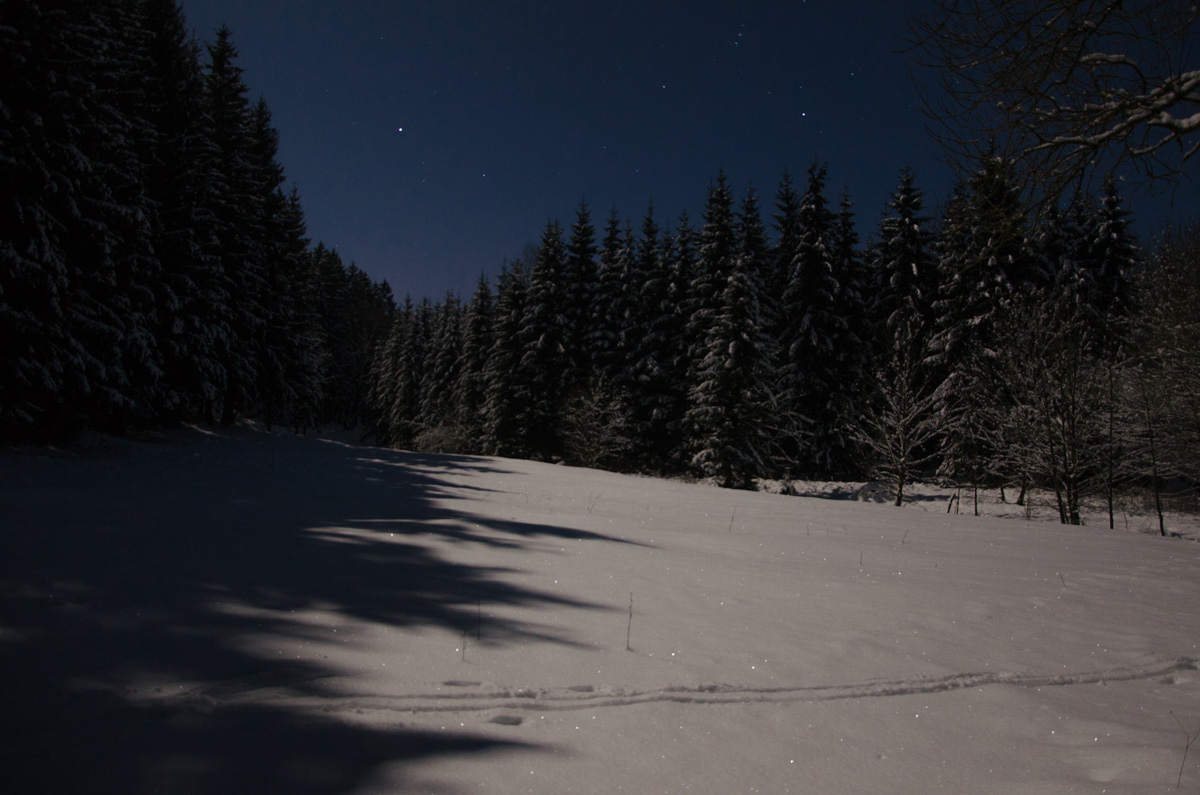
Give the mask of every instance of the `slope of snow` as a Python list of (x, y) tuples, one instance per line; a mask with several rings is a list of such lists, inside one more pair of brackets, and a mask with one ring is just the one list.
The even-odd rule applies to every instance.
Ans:
[(196, 429), (139, 442), (101, 440), (84, 450), (13, 450), (0, 454), (0, 728), (9, 739), (0, 749), (0, 792), (983, 792), (1195, 792), (1200, 786), (1200, 741), (1185, 755), (1186, 736), (1200, 729), (1200, 544), (1125, 531), (952, 514), (857, 501), (777, 496), (503, 459), (421, 455), (242, 430), (215, 432)]

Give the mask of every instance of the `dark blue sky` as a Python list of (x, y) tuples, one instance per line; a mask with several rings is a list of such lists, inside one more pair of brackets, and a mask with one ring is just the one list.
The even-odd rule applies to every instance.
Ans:
[(785, 168), (801, 183), (814, 158), (828, 163), (831, 199), (848, 187), (857, 208), (860, 234), (868, 237), (903, 166), (914, 168), (931, 204), (945, 197), (951, 180), (924, 128), (901, 39), (907, 15), (925, 10), (927, 1), (657, 2), (346, 0), (182, 0), (189, 23), (204, 41), (224, 22), (232, 28), (252, 100), (265, 95), (280, 133), (280, 159), (302, 194), (311, 238), (323, 241), (404, 296), (440, 298), (448, 288), (469, 296), (480, 271), (495, 275), (503, 260), (517, 258), (552, 217), (569, 227), (581, 198), (586, 198), (599, 229), (613, 206), (636, 227), (651, 200), (661, 223), (672, 225), (684, 209), (698, 225), (708, 183), (723, 168), (739, 195), (752, 183), (766, 212)]

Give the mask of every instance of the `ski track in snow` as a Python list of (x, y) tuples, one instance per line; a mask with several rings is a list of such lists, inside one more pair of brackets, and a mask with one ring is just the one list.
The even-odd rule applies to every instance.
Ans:
[(325, 713), (351, 712), (436, 713), (482, 713), (496, 710), (519, 711), (566, 711), (617, 707), (666, 702), (695, 705), (814, 702), (929, 694), (995, 685), (1007, 685), (1026, 688), (1093, 684), (1149, 679), (1199, 667), (1200, 660), (1184, 657), (1138, 666), (1058, 674), (983, 672), (823, 686), (787, 687), (756, 687), (724, 683), (678, 686), (642, 691), (603, 686), (580, 685), (557, 689), (480, 689), (483, 683), (450, 679), (442, 685), (459, 691), (416, 694), (353, 696), (297, 694), (278, 685), (229, 682), (210, 688), (201, 686), (171, 700), (208, 708), (230, 705), (284, 701), (288, 708), (312, 709)]

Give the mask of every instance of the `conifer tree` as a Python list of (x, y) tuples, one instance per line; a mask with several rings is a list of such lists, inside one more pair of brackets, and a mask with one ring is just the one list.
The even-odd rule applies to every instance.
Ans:
[(230, 423), (241, 414), (252, 410), (255, 400), (255, 366), (259, 353), (263, 312), (264, 278), (258, 251), (257, 226), (264, 211), (253, 154), (254, 139), (242, 70), (236, 63), (238, 54), (229, 27), (223, 26), (218, 30), (216, 42), (208, 45), (209, 61), (205, 77), (205, 92), (211, 124), (210, 138), (216, 143), (216, 183), (213, 195), (221, 279), (228, 302), (220, 314), (231, 332), (221, 352), (221, 361), (224, 372), (221, 419), (223, 423)]
[(613, 386), (622, 386), (627, 372), (628, 353), (626, 347), (625, 325), (631, 313), (629, 287), (631, 264), (634, 253), (634, 242), (632, 232), (627, 226), (623, 228), (618, 214), (614, 207), (607, 222), (600, 255), (598, 286), (593, 305), (588, 339), (593, 371)]
[(529, 396), (517, 379), (517, 373), (524, 351), (521, 336), (521, 331), (527, 303), (527, 276), (518, 261), (503, 267), (497, 281), (497, 292), (494, 322), (494, 340), (486, 368), (486, 391), (484, 408), (485, 428), (485, 449), (488, 454), (512, 457), (521, 457), (529, 454), (526, 407)]
[(157, 289), (157, 340), (163, 356), (163, 410), (169, 417), (210, 419), (225, 379), (218, 351), (228, 343), (229, 327), (224, 314), (230, 299), (221, 278), (213, 212), (216, 151), (205, 95), (198, 45), (191, 37), (182, 11), (175, 0), (146, 0), (141, 7), (150, 39), (147, 49), (152, 72), (146, 115), (157, 132), (147, 174), (147, 191), (157, 211), (151, 214), (151, 241), (161, 263), (162, 276)]
[(859, 433), (871, 454), (871, 472), (891, 479), (896, 490), (895, 505), (902, 505), (905, 487), (935, 453), (937, 393), (933, 373), (927, 362), (932, 326), (932, 307), (936, 292), (933, 250), (934, 239), (929, 219), (922, 215), (923, 199), (911, 170), (905, 169), (880, 221), (876, 241), (870, 253), (875, 287), (871, 311), (874, 337), (869, 354), (868, 392)]
[(426, 438), (422, 439), (421, 449), (431, 452), (460, 452), (464, 441), (455, 417), (456, 388), (460, 377), (463, 354), (462, 319), (461, 302), (455, 293), (449, 292), (441, 303), (433, 309), (433, 325), (427, 359), (426, 386), (421, 399), (420, 412), (421, 422)]
[(688, 393), (698, 384), (699, 369), (708, 353), (710, 336), (722, 306), (722, 296), (732, 270), (737, 244), (734, 222), (733, 197), (723, 170), (709, 188), (703, 215), (704, 224), (699, 233), (696, 262), (686, 307), (687, 316), (686, 337), (688, 344), (687, 358), (689, 364)]
[(1127, 320), (1133, 309), (1133, 301), (1131, 275), (1140, 265), (1140, 252), (1137, 240), (1131, 229), (1130, 211), (1124, 207), (1114, 178), (1110, 174), (1104, 182), (1097, 206), (1091, 218), (1092, 222), (1087, 229), (1087, 241), (1091, 267), (1089, 290), (1083, 298), (1092, 318), (1091, 336), (1102, 344), (1107, 343), (1109, 347), (1120, 341), (1113, 331)]
[(834, 351), (831, 364), (837, 375), (834, 382), (837, 386), (832, 398), (836, 419), (830, 437), (832, 472), (840, 478), (860, 478), (864, 473), (861, 463), (864, 457), (855, 429), (862, 412), (870, 352), (870, 290), (869, 275), (859, 243), (853, 204), (849, 193), (843, 190), (834, 226), (834, 279), (838, 285), (837, 312), (844, 321), (844, 330)]
[(420, 432), (420, 408), (426, 360), (427, 331), (420, 307), (414, 305), (410, 298), (406, 297), (403, 307), (397, 314), (393, 327), (394, 370), (391, 375), (393, 384), (391, 392), (392, 403), (388, 408), (387, 423), (390, 444), (398, 448), (412, 449)]
[(401, 349), (406, 331), (405, 324), (405, 312), (411, 313), (411, 298), (406, 301), (394, 314), (387, 333), (376, 351), (372, 361), (370, 386), (367, 397), (369, 410), (367, 423), (369, 432), (380, 446), (395, 446), (395, 441), (392, 437), (391, 418), (392, 408), (396, 401), (401, 363)]
[(651, 206), (644, 217), (631, 284), (635, 289), (634, 315), (628, 325), (630, 360), (629, 386), (636, 455), (644, 467), (657, 467), (670, 451), (669, 426), (673, 416), (676, 398), (672, 381), (671, 361), (673, 356), (676, 311), (671, 302), (671, 268), (666, 235), (661, 235)]
[(1042, 282), (1040, 271), (1025, 245), (1025, 222), (1016, 188), (1010, 178), (1011, 168), (997, 157), (987, 157), (975, 175), (956, 189), (946, 207), (939, 243), (939, 280), (941, 291), (935, 309), (939, 329), (936, 349), (943, 364), (951, 367), (975, 345), (989, 351), (995, 340), (994, 328), (1002, 310), (1018, 296), (1027, 294)]
[(1009, 164), (991, 155), (965, 184), (958, 186), (947, 205), (938, 246), (940, 291), (935, 305), (936, 327), (931, 348), (931, 360), (938, 368), (941, 381), (939, 407), (942, 425), (941, 474), (971, 485), (977, 495), (978, 487), (996, 461), (1001, 429), (986, 420), (997, 412), (987, 404), (990, 398), (1001, 394), (995, 383), (998, 329), (1008, 311), (1038, 290), (1046, 281), (1026, 242), (1025, 222)]
[(530, 274), (528, 298), (520, 330), (521, 354), (515, 379), (523, 398), (527, 419), (528, 439), (531, 450), (535, 455), (548, 459), (559, 454), (556, 432), (559, 402), (573, 378), (572, 361), (567, 349), (571, 326), (567, 311), (569, 303), (565, 282), (566, 256), (561, 229), (557, 222), (551, 220), (544, 230), (534, 267)]
[(1081, 302), (1083, 294), (1087, 293), (1092, 268), (1086, 230), (1090, 223), (1085, 202), (1077, 196), (1067, 208), (1047, 207), (1033, 228), (1030, 243), (1031, 255), (1037, 259), (1038, 266), (1045, 275), (1049, 291), (1062, 298)]
[(282, 165), (277, 160), (278, 134), (271, 123), (271, 113), (264, 99), (260, 99), (250, 112), (250, 147), (248, 153), (253, 170), (254, 190), (257, 198), (258, 216), (251, 221), (254, 229), (253, 261), (260, 278), (255, 302), (258, 308), (253, 348), (258, 412), (269, 427), (276, 422), (286, 422), (300, 385), (291, 379), (296, 370), (294, 362), (302, 356), (292, 335), (296, 308), (293, 287), (297, 261), (307, 247), (302, 231), (289, 228), (294, 222), (288, 199), (281, 190), (284, 177)]
[(784, 318), (780, 375), (781, 389), (780, 411), (804, 424), (804, 437), (794, 455), (795, 465), (790, 475), (829, 476), (839, 465), (843, 445), (838, 426), (840, 413), (837, 397), (840, 391), (839, 346), (847, 337), (847, 320), (839, 314), (842, 305), (841, 286), (837, 280), (837, 239), (834, 215), (824, 194), (826, 167), (814, 163), (809, 169), (806, 189), (801, 199), (799, 213), (799, 236), (789, 281), (782, 296), (781, 309)]
[(873, 274), (875, 281), (871, 306), (874, 323), (880, 335), (892, 336), (904, 325), (928, 334), (931, 329), (933, 304), (937, 296), (937, 282), (933, 246), (935, 241), (930, 219), (923, 214), (923, 193), (915, 186), (915, 174), (907, 168), (901, 172), (900, 184), (887, 203), (884, 216), (879, 223), (876, 242), (871, 252)]
[(710, 273), (727, 273), (719, 299), (710, 316), (704, 356), (697, 367), (687, 417), (694, 452), (691, 464), (704, 476), (714, 478), (719, 485), (732, 488), (754, 488), (754, 480), (765, 473), (763, 456), (767, 442), (766, 423), (770, 397), (770, 348), (761, 311), (766, 249), (765, 236), (753, 191), (744, 199), (735, 227), (722, 228), (733, 220), (726, 213), (723, 179), (711, 193), (706, 215), (704, 259)]
[(571, 228), (567, 249), (567, 259), (563, 277), (564, 287), (569, 303), (568, 320), (569, 330), (566, 347), (571, 358), (572, 371), (581, 376), (592, 368), (592, 358), (588, 343), (595, 300), (599, 289), (596, 257), (598, 253), (595, 237), (595, 231), (590, 219), (590, 212), (586, 201), (581, 201)]
[(484, 408), (486, 395), (487, 377), (486, 368), (493, 341), (494, 299), (487, 277), (481, 274), (475, 291), (464, 313), (462, 354), (460, 359), (458, 380), (455, 390), (454, 412), (463, 440), (463, 452), (480, 454), (484, 452), (482, 442), (485, 430)]
[(767, 282), (769, 294), (775, 297), (777, 305), (771, 328), (771, 335), (778, 340), (784, 337), (785, 320), (781, 300), (789, 283), (800, 237), (800, 196), (796, 190), (790, 173), (785, 171), (776, 192), (775, 203), (776, 212), (772, 215), (776, 236), (776, 242), (771, 253), (771, 264)]
[(694, 346), (688, 336), (694, 275), (697, 269), (696, 234), (685, 211), (680, 216), (677, 228), (671, 238), (669, 284), (667, 295), (669, 314), (664, 318), (667, 323), (663, 335), (669, 346), (665, 365), (669, 387), (670, 403), (667, 408), (668, 416), (665, 425), (667, 436), (663, 443), (663, 465), (673, 469), (682, 468), (686, 461), (685, 438), (685, 416), (688, 406), (690, 364), (689, 355)]
[(278, 289), (286, 294), (288, 310), (281, 314), (276, 329), (284, 331), (285, 339), (274, 341), (284, 349), (285, 377), (289, 389), (290, 403), (287, 408), (287, 417), (297, 432), (306, 432), (308, 427), (315, 425), (324, 393), (328, 361), (328, 351), (320, 333), (320, 322), (317, 312), (316, 287), (302, 207), (297, 190), (293, 188), (280, 217), (281, 247), (277, 270)]

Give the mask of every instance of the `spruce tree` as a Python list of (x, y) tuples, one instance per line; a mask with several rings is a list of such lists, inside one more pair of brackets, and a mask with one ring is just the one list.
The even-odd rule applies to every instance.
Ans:
[(592, 358), (588, 343), (592, 320), (593, 304), (597, 295), (599, 278), (596, 259), (598, 251), (587, 202), (582, 200), (571, 228), (567, 248), (567, 258), (563, 279), (568, 305), (568, 331), (566, 347), (571, 358), (572, 371), (581, 376), (592, 368)]
[(486, 369), (486, 394), (484, 407), (485, 427), (485, 449), (488, 454), (519, 458), (529, 454), (527, 407), (529, 395), (518, 380), (518, 370), (524, 351), (521, 336), (521, 331), (526, 310), (528, 288), (527, 277), (518, 261), (503, 267), (497, 281), (497, 292), (494, 322), (494, 340)]
[(214, 215), (216, 151), (205, 95), (198, 45), (191, 37), (182, 11), (175, 0), (146, 0), (141, 7), (150, 38), (147, 49), (152, 69), (147, 115), (157, 132), (147, 175), (147, 189), (156, 209), (151, 216), (151, 241), (161, 263), (162, 276), (157, 289), (157, 339), (163, 358), (164, 413), (176, 419), (210, 419), (225, 380), (219, 351), (228, 343), (229, 326), (224, 315), (230, 300), (221, 276)]
[(393, 372), (392, 402), (388, 409), (387, 423), (389, 440), (392, 446), (405, 449), (412, 449), (420, 432), (420, 409), (426, 362), (426, 350), (428, 341), (426, 323), (421, 307), (414, 305), (410, 298), (406, 297), (404, 305), (396, 316), (393, 332), (395, 340), (391, 343), (395, 351), (395, 364)]
[(560, 402), (573, 376), (572, 361), (567, 349), (571, 326), (567, 311), (569, 304), (565, 281), (566, 256), (561, 229), (556, 221), (550, 221), (544, 230), (535, 265), (530, 274), (528, 297), (520, 331), (521, 357), (518, 363), (516, 380), (525, 400), (529, 446), (534, 455), (548, 459), (560, 454), (556, 432)]
[(1007, 313), (1041, 290), (1047, 279), (1026, 241), (1025, 221), (1010, 166), (997, 156), (987, 156), (976, 173), (956, 189), (946, 207), (938, 246), (940, 290), (935, 306), (936, 326), (930, 354), (941, 381), (939, 407), (942, 425), (941, 474), (971, 485), (977, 497), (979, 483), (993, 473), (1002, 429), (988, 419), (998, 413), (988, 400), (1001, 400), (1003, 392), (995, 382), (997, 355), (1004, 343), (996, 330), (1005, 322)]
[[(775, 297), (777, 304), (781, 301), (790, 281), (793, 264), (795, 262), (801, 231), (800, 215), (801, 199), (795, 188), (791, 174), (785, 171), (776, 193), (775, 204), (776, 211), (773, 215), (773, 223), (776, 233), (776, 242), (771, 253), (771, 265), (767, 284), (770, 295)], [(771, 329), (772, 335), (777, 340), (783, 338), (785, 323), (782, 306), (778, 305)]]
[(328, 356), (325, 340), (321, 338), (315, 293), (316, 285), (308, 253), (309, 241), (306, 235), (305, 222), (298, 193), (294, 187), (279, 218), (280, 242), (280, 257), (277, 267), (277, 288), (286, 294), (287, 311), (281, 314), (276, 329), (284, 333), (286, 338), (274, 341), (284, 349), (285, 377), (290, 397), (286, 415), (296, 431), (304, 432), (316, 422), (325, 387)]
[(764, 475), (764, 454), (770, 385), (770, 348), (761, 311), (766, 248), (765, 236), (753, 191), (747, 195), (736, 222), (725, 212), (726, 191), (720, 179), (706, 208), (705, 247), (701, 250), (710, 274), (728, 274), (709, 320), (704, 355), (696, 367), (687, 416), (693, 448), (692, 464), (702, 475), (715, 479), (719, 485), (732, 488), (755, 488), (755, 478)]
[(493, 328), (495, 311), (494, 300), (488, 280), (481, 274), (475, 291), (466, 309), (463, 325), (463, 342), (455, 404), (457, 423), (464, 438), (464, 452), (479, 454), (485, 453), (482, 443), (485, 431), (485, 417), (484, 413), (487, 385), (487, 367), (494, 336)]
[(455, 390), (459, 381), (463, 352), (462, 319), (461, 301), (454, 292), (449, 292), (441, 303), (434, 308), (433, 325), (427, 359), (426, 387), (422, 396), (420, 408), (421, 425), (427, 432), (422, 449), (431, 452), (460, 452), (463, 442), (462, 434), (456, 423), (455, 410)]
[(627, 372), (628, 356), (625, 331), (627, 319), (631, 315), (629, 284), (635, 245), (632, 232), (627, 226), (623, 228), (618, 213), (614, 207), (606, 224), (605, 234), (601, 249), (597, 288), (593, 304), (587, 346), (590, 352), (593, 371), (612, 386), (622, 385)]
[(895, 505), (902, 505), (906, 485), (936, 453), (937, 417), (937, 396), (934, 372), (927, 364), (929, 343), (932, 331), (932, 308), (937, 286), (933, 248), (935, 240), (929, 219), (922, 214), (923, 198), (911, 170), (905, 169), (877, 227), (876, 240), (870, 251), (874, 284), (871, 312), (873, 336), (869, 353), (866, 402), (858, 432), (870, 453), (870, 473), (890, 478), (896, 489)]
[(688, 346), (687, 357), (689, 367), (687, 388), (689, 395), (700, 379), (699, 371), (708, 352), (711, 334), (722, 306), (722, 296), (732, 270), (737, 244), (734, 222), (733, 197), (723, 170), (709, 188), (703, 215), (704, 224), (699, 233), (696, 260), (686, 304), (687, 323), (685, 333)]
[(284, 177), (282, 165), (277, 161), (278, 133), (271, 124), (271, 113), (264, 99), (260, 99), (250, 112), (250, 144), (249, 153), (259, 216), (253, 220), (254, 240), (252, 259), (260, 277), (256, 299), (257, 321), (253, 347), (257, 412), (269, 427), (276, 422), (286, 422), (299, 385), (292, 378), (300, 352), (293, 347), (296, 342), (292, 336), (296, 307), (293, 293), (294, 261), (303, 255), (306, 245), (302, 229), (297, 237), (288, 199), (281, 190)]
[(841, 410), (837, 398), (840, 392), (839, 347), (848, 335), (848, 323), (840, 313), (842, 305), (841, 286), (837, 280), (837, 240), (836, 219), (824, 194), (826, 167), (815, 163), (808, 169), (808, 182), (800, 203), (799, 232), (790, 278), (782, 296), (781, 311), (783, 316), (782, 351), (780, 363), (780, 411), (790, 419), (788, 427), (803, 427), (803, 435), (792, 457), (795, 462), (788, 475), (829, 476), (840, 466), (844, 446), (839, 424)]
[(847, 191), (843, 191), (833, 230), (834, 279), (838, 286), (836, 310), (844, 322), (843, 330), (833, 352), (831, 366), (836, 374), (833, 382), (837, 385), (831, 400), (836, 418), (830, 436), (832, 471), (839, 478), (860, 478), (864, 473), (861, 463), (864, 456), (855, 429), (862, 412), (868, 369), (867, 361), (870, 354), (870, 291), (869, 274), (859, 242), (852, 200)]
[(675, 397), (671, 369), (674, 341), (676, 311), (672, 304), (671, 269), (666, 236), (661, 235), (651, 206), (644, 217), (631, 284), (634, 289), (634, 314), (627, 325), (631, 366), (628, 388), (632, 402), (631, 409), (635, 443), (635, 455), (644, 467), (659, 468), (670, 451), (669, 427), (675, 408)]
[(874, 284), (871, 308), (874, 323), (882, 341), (895, 334), (903, 327), (914, 328), (927, 335), (931, 330), (933, 305), (937, 291), (936, 264), (933, 251), (935, 239), (930, 219), (923, 214), (923, 193), (915, 186), (915, 174), (907, 168), (901, 172), (900, 183), (888, 202), (877, 231), (877, 239), (871, 251)]
[(689, 356), (694, 346), (688, 336), (694, 275), (697, 269), (696, 234), (685, 211), (681, 215), (671, 240), (668, 297), (669, 314), (664, 317), (667, 324), (663, 336), (669, 346), (665, 366), (669, 387), (670, 403), (667, 407), (666, 438), (663, 443), (664, 465), (674, 469), (684, 469), (688, 456), (685, 447), (685, 417), (688, 406), (689, 378), (691, 368)]
[(1124, 207), (1114, 178), (1110, 174), (1104, 182), (1097, 206), (1092, 214), (1087, 231), (1090, 272), (1089, 289), (1082, 298), (1091, 318), (1089, 334), (1095, 342), (1110, 348), (1119, 342), (1120, 329), (1125, 325), (1133, 309), (1133, 293), (1131, 277), (1140, 264), (1140, 248), (1131, 227), (1130, 211)]
[(253, 409), (256, 396), (255, 366), (261, 351), (261, 329), (263, 318), (264, 275), (258, 249), (258, 225), (264, 211), (254, 160), (254, 136), (241, 68), (235, 64), (238, 55), (229, 27), (221, 26), (214, 43), (208, 45), (209, 61), (205, 77), (205, 90), (211, 127), (210, 136), (216, 145), (216, 179), (213, 210), (219, 247), (220, 275), (228, 303), (221, 311), (221, 318), (229, 327), (229, 336), (220, 353), (224, 374), (221, 417), (222, 423), (230, 423), (240, 415)]

